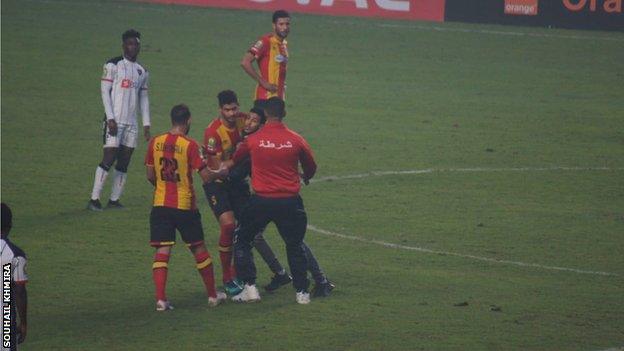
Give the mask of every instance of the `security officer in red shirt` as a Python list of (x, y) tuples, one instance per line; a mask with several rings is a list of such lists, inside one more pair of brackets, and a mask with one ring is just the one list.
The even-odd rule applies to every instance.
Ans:
[[(317, 167), (310, 147), (303, 137), (286, 127), (282, 120), (286, 114), (284, 101), (278, 97), (268, 99), (264, 108), (267, 119), (265, 126), (257, 132), (251, 135), (240, 144), (232, 159), (221, 165), (221, 173), (250, 156), (252, 166), (251, 177), (251, 184), (255, 194), (251, 198), (248, 206), (241, 215), (235, 246), (235, 263), (238, 276), (245, 284), (243, 291), (232, 298), (234, 301), (249, 302), (261, 300), (255, 283), (256, 271), (251, 250), (255, 235), (270, 222), (274, 222), (280, 235), (285, 242), (288, 260), (293, 279), (293, 284), (296, 290), (296, 301), (301, 304), (309, 304), (310, 298), (308, 291), (309, 281), (307, 277), (307, 259), (302, 245), (307, 225), (307, 218), (302, 199), (299, 194), (301, 183), (301, 177), (306, 184), (314, 176)], [(299, 174), (299, 164), (301, 165), (304, 174)]]

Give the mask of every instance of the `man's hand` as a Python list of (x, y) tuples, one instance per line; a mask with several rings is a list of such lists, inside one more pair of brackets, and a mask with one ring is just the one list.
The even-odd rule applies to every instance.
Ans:
[(151, 136), (150, 130), (150, 126), (148, 125), (143, 127), (144, 135), (145, 140), (148, 141), (150, 140)]
[(222, 178), (226, 177), (229, 173), (229, 169), (225, 163), (221, 163), (219, 166), (219, 168), (215, 170), (208, 167), (207, 166), (209, 172), (220, 178)]
[(221, 179), (226, 177), (229, 173), (229, 168), (226, 161), (220, 164), (218, 169), (213, 169), (208, 166), (204, 167), (199, 173), (201, 177), (204, 184), (211, 182), (217, 179)]
[(274, 84), (272, 84), (264, 80), (260, 80), (260, 85), (265, 89), (272, 93), (276, 93), (278, 89), (278, 86)]
[(19, 335), (18, 341), (18, 345), (19, 344), (23, 343), (26, 337), (27, 333), (27, 325), (24, 323), (20, 323), (17, 328), (17, 331)]
[(303, 182), (306, 186), (309, 185), (310, 182), (309, 179), (305, 178), (304, 174), (302, 173), (301, 172), (300, 176)]
[(111, 119), (107, 120), (107, 125), (109, 132), (110, 135), (112, 136), (116, 136), (117, 134), (117, 124), (114, 119)]

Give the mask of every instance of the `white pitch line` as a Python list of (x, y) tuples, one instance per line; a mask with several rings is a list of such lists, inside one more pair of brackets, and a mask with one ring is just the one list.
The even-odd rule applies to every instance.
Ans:
[[(512, 265), (578, 273), (608, 276), (619, 276), (619, 274), (607, 272), (585, 270), (563, 267), (551, 266), (517, 261), (503, 260), (465, 254), (435, 250), (419, 247), (409, 246), (385, 242), (378, 240), (372, 240), (350, 235), (337, 233), (318, 228), (312, 225), (308, 225), (308, 229), (322, 234), (371, 244), (375, 244), (390, 248), (400, 249), (434, 254), (454, 256), (493, 263)], [(533, 168), (529, 167), (513, 168), (477, 168), (422, 169), (391, 171), (375, 171), (364, 173), (340, 176), (329, 176), (312, 179), (311, 182), (322, 182), (339, 180), (358, 179), (370, 177), (392, 175), (423, 174), (438, 172), (533, 172), (556, 171), (619, 171), (624, 170), (624, 168), (592, 167), (541, 167)]]
[[(585, 35), (571, 35), (546, 33), (499, 30), (478, 29), (455, 27), (444, 27), (437, 25), (428, 25), (400, 23), (375, 23), (374, 26), (385, 28), (400, 28), (431, 31), (446, 32), (471, 33), (479, 34), (500, 35), (519, 37), (528, 37), (551, 38), (562, 39), (585, 40), (593, 41), (598, 40), (624, 42), (624, 37)], [(331, 21), (335, 24), (361, 25), (366, 22), (345, 21)], [(462, 23), (460, 22), (447, 22), (450, 23)], [(484, 26), (489, 24), (480, 24)]]
[(393, 175), (427, 174), (437, 172), (441, 173), (446, 172), (456, 172), (460, 173), (479, 172), (534, 172), (557, 171), (622, 171), (624, 168), (616, 167), (617, 168), (601, 167), (541, 167), (533, 168), (529, 167), (511, 168), (457, 168), (423, 169), (388, 171), (371, 171), (371, 172), (355, 174), (339, 176), (326, 176), (310, 180), (310, 183), (352, 179), (357, 179), (380, 176)]
[(563, 271), (584, 274), (607, 276), (620, 276), (616, 273), (598, 271), (584, 270), (572, 268), (544, 265), (533, 263), (528, 263), (517, 261), (504, 260), (452, 252), (447, 251), (433, 250), (427, 248), (390, 243), (378, 240), (361, 238), (357, 236), (349, 235), (328, 231), (309, 224), (307, 228), (312, 231), (325, 235), (371, 244), (380, 245), (389, 248), (413, 251), (441, 255), (453, 256), (492, 263), (538, 268), (548, 270)]

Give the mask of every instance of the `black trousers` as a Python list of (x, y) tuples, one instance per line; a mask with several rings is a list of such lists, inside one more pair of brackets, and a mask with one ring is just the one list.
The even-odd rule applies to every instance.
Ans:
[(249, 284), (255, 284), (256, 276), (256, 269), (251, 251), (255, 236), (271, 222), (275, 223), (279, 233), (286, 245), (287, 258), (293, 279), (293, 285), (297, 291), (308, 290), (309, 282), (307, 275), (307, 259), (302, 245), (307, 225), (307, 217), (301, 197), (297, 196), (285, 198), (270, 198), (253, 195), (250, 200), (248, 205), (243, 211), (239, 225), (237, 229), (235, 243), (235, 264), (238, 278)]

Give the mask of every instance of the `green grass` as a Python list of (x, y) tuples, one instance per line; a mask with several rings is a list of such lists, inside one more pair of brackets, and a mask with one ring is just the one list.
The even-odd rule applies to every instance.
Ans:
[[(120, 32), (132, 26), (144, 33), (141, 60), (151, 72), (150, 97), (154, 132), (167, 130), (169, 109), (174, 103), (187, 102), (193, 113), (192, 136), (200, 140), (203, 129), (216, 114), (216, 93), (225, 87), (236, 90), (247, 109), (254, 86), (238, 65), (245, 49), (271, 27), (268, 13), (220, 10), (107, 1), (2, 1), (2, 200), (12, 206), (15, 216), (12, 238), (29, 253), (29, 334), (23, 350), (253, 349), (272, 350), (598, 350), (624, 345), (624, 99), (624, 35), (619, 33), (571, 31), (458, 24), (439, 24), (295, 15), (291, 32), (287, 123), (310, 141), (319, 162), (319, 176), (359, 174), (374, 171), (433, 169), (430, 173), (379, 176), (312, 183), (303, 192), (311, 224), (321, 229), (362, 238), (459, 254), (618, 274), (603, 276), (479, 261), (461, 257), (390, 248), (309, 231), (306, 239), (337, 288), (333, 296), (302, 307), (295, 304), (293, 289), (285, 288), (254, 305), (226, 304), (210, 311), (190, 255), (181, 245), (174, 249), (167, 292), (177, 308), (169, 314), (154, 313), (148, 226), (151, 191), (141, 166), (145, 143), (138, 146), (123, 199), (129, 210), (96, 214), (83, 210), (91, 190), (93, 173), (101, 157), (99, 77), (104, 60), (120, 54)], [(199, 199), (210, 251), (216, 255), (217, 226), (203, 197)], [(611, 170), (487, 171), (487, 168), (605, 167)], [(272, 228), (267, 235), (285, 262), (281, 241)], [(268, 270), (259, 262), (261, 284), (269, 280)], [(465, 168), (484, 168), (480, 172), (437, 171)], [(495, 34), (500, 31), (529, 33), (523, 36)]]

